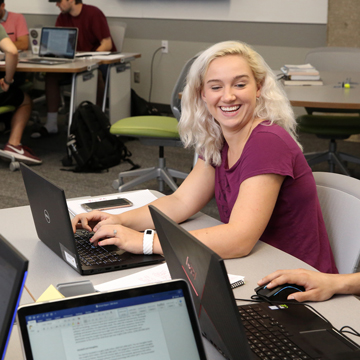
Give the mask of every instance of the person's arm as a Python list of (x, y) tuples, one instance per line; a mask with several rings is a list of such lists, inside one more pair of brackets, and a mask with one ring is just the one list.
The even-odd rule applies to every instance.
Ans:
[[(101, 245), (114, 243), (121, 248), (127, 247), (127, 251), (132, 251), (138, 253), (142, 251), (142, 242), (143, 234), (139, 232), (149, 228), (155, 228), (147, 205), (140, 208), (128, 211), (118, 215), (112, 215), (97, 211), (77, 215), (73, 218), (72, 223), (74, 232), (79, 227), (96, 232), (93, 238), (93, 243), (110, 236), (111, 238), (101, 241)], [(201, 210), (212, 198), (214, 193), (215, 171), (212, 166), (206, 166), (202, 160), (199, 160), (194, 168), (181, 185), (173, 194), (166, 196), (160, 198), (151, 203), (161, 211), (178, 223), (184, 221), (194, 214)], [(162, 252), (157, 236), (154, 237), (154, 252), (158, 254)], [(130, 244), (125, 244), (125, 237), (130, 235), (128, 242), (134, 241), (138, 245)], [(113, 236), (114, 224), (119, 224), (116, 228), (117, 231), (116, 240)], [(129, 232), (130, 229), (135, 230), (135, 232)]]
[[(248, 255), (260, 237), (267, 225), (272, 214), (284, 177), (279, 175), (267, 174), (253, 177), (246, 180), (241, 184), (239, 194), (231, 214), (229, 223), (199, 230), (191, 231), (194, 236), (224, 258), (234, 258)], [(193, 170), (174, 194), (157, 200), (152, 204), (178, 223), (183, 221), (200, 210), (213, 197), (215, 182), (215, 171), (211, 166), (207, 166), (200, 158)], [(140, 231), (154, 226), (149, 213), (148, 206), (118, 215), (119, 222), (122, 226), (107, 225), (108, 220), (100, 222), (94, 227), (95, 234), (91, 241), (96, 244), (100, 240), (99, 245), (115, 244), (122, 249), (138, 253), (142, 252), (142, 234), (133, 232), (133, 230)], [(79, 220), (85, 228), (91, 217), (91, 213), (74, 218), (74, 226)], [(154, 253), (162, 253), (158, 237), (154, 236)]]
[(261, 286), (268, 283), (267, 287), (270, 289), (285, 283), (301, 285), (305, 288), (305, 292), (299, 292), (289, 295), (288, 299), (290, 300), (294, 299), (300, 302), (307, 301), (322, 301), (330, 299), (335, 294), (349, 294), (360, 295), (360, 273), (348, 274), (329, 274), (303, 269), (297, 269), (293, 270), (279, 270), (265, 277), (257, 283)]
[(20, 50), (28, 50), (29, 42), (29, 35), (25, 35), (23, 36), (19, 36), (14, 43), (17, 49)]
[(5, 75), (3, 79), (0, 79), (0, 85), (3, 91), (7, 91), (10, 85), (13, 81), (13, 78), (16, 70), (18, 59), (18, 51), (16, 47), (12, 41), (8, 38), (3, 38), (0, 43), (0, 48), (5, 54)]
[(249, 254), (261, 236), (267, 226), (274, 209), (282, 183), (284, 180), (284, 176), (272, 174), (266, 174), (248, 178), (241, 184), (238, 196), (230, 216), (229, 223), (209, 228), (197, 230), (191, 232), (194, 236), (209, 247), (224, 259), (242, 257)]
[(111, 51), (112, 49), (112, 42), (111, 37), (103, 39), (102, 38), (100, 46), (95, 50), (97, 51)]

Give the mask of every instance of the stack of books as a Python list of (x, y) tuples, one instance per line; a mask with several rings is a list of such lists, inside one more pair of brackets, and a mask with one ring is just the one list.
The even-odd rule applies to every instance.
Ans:
[(281, 69), (283, 76), (283, 81), (284, 85), (324, 85), (320, 77), (319, 71), (318, 71), (310, 64), (305, 64), (303, 65), (284, 65)]

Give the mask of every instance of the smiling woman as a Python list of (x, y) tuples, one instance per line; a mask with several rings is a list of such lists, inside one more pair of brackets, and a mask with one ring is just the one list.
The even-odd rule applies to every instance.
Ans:
[[(152, 204), (179, 224), (199, 211), (215, 196), (222, 224), (214, 227), (196, 230), (191, 233), (223, 258), (241, 257), (249, 254), (259, 239), (284, 251), (306, 262), (324, 272), (337, 272), (322, 216), (312, 172), (303, 155), (296, 137), (296, 125), (290, 104), (262, 57), (245, 44), (238, 42), (223, 42), (213, 46), (197, 57), (189, 72), (182, 98), (182, 113), (179, 125), (180, 134), (185, 146), (194, 146), (201, 156), (194, 168), (178, 189), (173, 194), (156, 200)], [(73, 219), (73, 228), (80, 227), (96, 231), (91, 242), (101, 245), (114, 244), (127, 251), (142, 253), (147, 240), (140, 232), (154, 226), (147, 206), (115, 216), (97, 212), (81, 214)], [(162, 252), (158, 238), (154, 233), (152, 240), (152, 251), (157, 254)]]

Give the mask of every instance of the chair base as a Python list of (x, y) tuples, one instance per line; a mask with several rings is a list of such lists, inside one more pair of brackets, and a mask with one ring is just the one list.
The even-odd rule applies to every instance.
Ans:
[(16, 160), (14, 156), (2, 150), (0, 150), (0, 158), (1, 158), (5, 160), (10, 162), (9, 167), (10, 171), (15, 171), (20, 169), (20, 162)]
[(311, 166), (328, 160), (329, 166), (329, 172), (335, 172), (335, 166), (338, 166), (341, 172), (348, 176), (352, 176), (346, 166), (345, 162), (350, 162), (355, 163), (360, 165), (360, 158), (341, 152), (336, 152), (336, 142), (332, 139), (330, 142), (329, 150), (324, 152), (314, 153), (308, 153), (304, 154), (307, 161), (310, 167)]
[[(164, 191), (164, 182), (170, 187), (172, 191), (176, 191), (178, 187), (173, 179), (176, 178), (185, 179), (188, 174), (177, 170), (166, 167), (166, 162), (165, 158), (159, 158), (159, 166), (144, 169), (132, 170), (119, 173), (118, 179), (113, 182), (112, 186), (120, 192), (126, 191), (131, 188), (138, 185), (150, 180), (157, 178), (159, 186), (159, 191), (162, 192)], [(124, 184), (123, 178), (127, 177), (136, 177), (136, 178)]]

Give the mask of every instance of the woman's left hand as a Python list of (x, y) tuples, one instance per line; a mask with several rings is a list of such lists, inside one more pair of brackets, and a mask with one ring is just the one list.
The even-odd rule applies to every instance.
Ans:
[(143, 254), (143, 233), (136, 231), (121, 225), (103, 225), (98, 229), (90, 240), (92, 244), (101, 246), (108, 245), (115, 245), (121, 249), (135, 254)]

